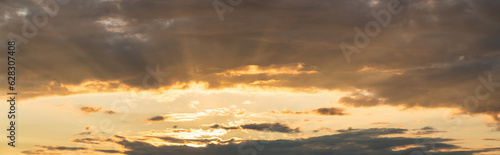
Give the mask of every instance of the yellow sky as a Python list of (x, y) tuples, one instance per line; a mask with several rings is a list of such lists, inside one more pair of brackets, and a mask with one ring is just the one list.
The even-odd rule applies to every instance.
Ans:
[[(183, 89), (171, 89), (160, 92), (124, 92), (94, 93), (53, 97), (45, 97), (24, 101), (18, 106), (23, 109), (19, 112), (20, 124), (18, 149), (29, 150), (38, 145), (47, 145), (76, 147), (83, 145), (71, 141), (72, 139), (90, 137), (94, 138), (99, 137), (104, 138), (116, 135), (129, 137), (166, 136), (182, 139), (195, 139), (214, 138), (224, 141), (232, 139), (242, 140), (261, 139), (269, 140), (306, 138), (339, 133), (335, 130), (352, 128), (356, 129), (373, 128), (396, 128), (409, 129), (408, 133), (400, 135), (406, 137), (427, 137), (456, 139), (453, 144), (469, 148), (483, 148), (487, 145), (491, 147), (500, 144), (500, 141), (482, 141), (491, 137), (491, 128), (483, 124), (494, 122), (484, 115), (476, 115), (472, 116), (456, 115), (456, 110), (451, 108), (417, 108), (407, 109), (403, 107), (380, 106), (374, 107), (349, 107), (336, 102), (345, 92), (318, 90), (312, 92), (301, 92), (286, 90), (277, 91), (273, 90), (267, 91), (249, 87), (229, 88), (221, 90), (208, 90), (206, 85), (193, 83), (190, 87)], [(265, 132), (246, 129), (212, 129), (208, 127), (214, 124), (228, 126), (236, 126), (251, 123), (265, 123), (276, 122), (287, 124), (292, 128), (300, 128), (300, 133)], [(345, 109), (345, 115), (318, 115), (313, 113), (297, 114), (281, 114), (276, 112), (287, 110), (296, 112), (312, 110), (323, 107), (333, 107)], [(165, 145), (181, 145), (156, 139), (150, 139), (145, 141), (156, 146)], [(415, 134), (422, 128), (430, 126), (437, 131), (444, 131), (431, 134)], [(204, 147), (208, 143), (192, 142), (180, 143), (195, 147)], [(146, 121), (153, 116), (169, 116), (165, 121)], [(116, 149), (120, 146), (108, 145), (89, 145), (95, 147), (105, 149)], [(82, 111), (81, 107), (100, 107), (98, 111), (87, 112)], [(101, 124), (108, 120), (112, 127)], [(90, 132), (90, 135), (77, 135), (83, 132)], [(110, 114), (103, 112), (110, 110), (116, 113)], [(2, 150), (11, 148), (2, 146)], [(475, 134), (469, 133), (475, 130)]]

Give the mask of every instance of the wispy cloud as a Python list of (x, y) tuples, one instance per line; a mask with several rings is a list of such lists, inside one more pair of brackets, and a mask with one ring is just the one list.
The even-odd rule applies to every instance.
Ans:
[(288, 65), (278, 66), (276, 65), (266, 66), (250, 65), (238, 68), (238, 69), (227, 70), (227, 71), (221, 73), (217, 73), (217, 75), (234, 76), (250, 75), (261, 74), (268, 75), (289, 74), (291, 75), (296, 74), (307, 74), (318, 73), (317, 71), (313, 70), (305, 70), (304, 65), (303, 63), (300, 63), (296, 65)]
[(302, 111), (296, 112), (289, 110), (285, 110), (280, 112), (272, 111), (273, 113), (288, 114), (293, 114), (297, 115), (302, 114), (312, 114), (321, 115), (332, 116), (336, 115), (340, 116), (343, 115), (347, 115), (347, 113), (344, 113), (344, 109), (340, 108), (330, 107), (328, 108), (320, 108), (308, 111)]
[(294, 129), (294, 128), (289, 127), (289, 125), (281, 123), (251, 123), (249, 124), (245, 124), (237, 126), (227, 126), (216, 124), (209, 126), (211, 128), (220, 128), (228, 130), (235, 129), (247, 129), (259, 131), (277, 132), (288, 133), (293, 133), (300, 132), (300, 128), (298, 127)]
[(200, 119), (203, 117), (208, 116), (223, 116), (236, 115), (240, 115), (242, 111), (240, 110), (231, 111), (229, 108), (216, 108), (214, 109), (206, 109), (202, 112), (192, 113), (178, 113), (168, 114), (161, 116), (155, 116), (145, 120), (146, 121), (156, 122), (160, 121), (173, 122), (177, 122), (192, 121)]

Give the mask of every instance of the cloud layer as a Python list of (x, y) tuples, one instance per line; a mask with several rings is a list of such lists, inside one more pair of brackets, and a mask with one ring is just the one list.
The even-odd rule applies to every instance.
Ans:
[[(24, 59), (19, 65), (24, 81), (19, 87), (30, 92), (24, 93), (26, 97), (83, 93), (91, 91), (104, 92), (131, 89), (145, 89), (143, 79), (153, 71), (168, 73), (168, 76), (149, 80), (149, 85), (158, 82), (162, 86), (193, 81), (207, 81), (210, 88), (230, 87), (240, 84), (262, 87), (283, 87), (296, 89), (315, 88), (353, 92), (353, 95), (342, 98), (339, 102), (354, 106), (375, 106), (381, 104), (411, 107), (456, 107), (466, 96), (473, 95), (477, 85), (481, 83), (478, 78), (493, 70), (499, 63), (499, 12), (494, 6), (500, 5), (498, 1), (435, 1), (429, 0), (417, 1), (401, 0), (402, 13), (391, 16), (390, 24), (382, 30), (361, 53), (352, 55), (352, 63), (347, 64), (338, 45), (342, 42), (352, 43), (355, 35), (354, 27), (361, 27), (376, 19), (368, 12), (384, 10), (388, 1), (330, 1), (322, 0), (309, 3), (298, 1), (284, 1), (262, 2), (249, 0), (229, 14), (223, 22), (219, 20), (211, 3), (189, 0), (180, 2), (160, 1), (72, 1), (60, 7), (59, 13), (48, 21), (28, 43), (20, 43), (18, 55)], [(41, 7), (31, 1), (2, 3), (8, 16), (2, 17), (2, 32), (11, 32), (21, 35), (22, 18), (30, 19)], [(497, 103), (500, 99), (499, 95), (491, 95), (487, 100), (481, 101), (480, 106), (472, 113), (486, 113), (498, 118), (499, 107)], [(484, 91), (493, 94), (497, 86)], [(366, 91), (370, 94), (355, 94), (357, 90)], [(25, 14), (18, 14), (22, 9), (27, 10)], [(93, 13), (87, 13), (89, 8)]]
[[(430, 149), (433, 150), (432, 154), (441, 155), (471, 155), (475, 153), (482, 153), (496, 150), (500, 150), (500, 148), (491, 148), (476, 150), (472, 150), (451, 144), (454, 140), (441, 138), (413, 138), (396, 136), (384, 137), (390, 135), (404, 134), (408, 131), (407, 129), (393, 128), (371, 128), (369, 129), (357, 129), (337, 130), (337, 134), (293, 140), (271, 140), (245, 141), (238, 143), (232, 140), (226, 141), (220, 144), (209, 144), (205, 147), (191, 147), (184, 145), (179, 146), (173, 145), (163, 145), (157, 146), (152, 144), (141, 138), (137, 139), (120, 136), (115, 136), (110, 139), (93, 139), (92, 141), (111, 143), (124, 147), (126, 151), (112, 150), (106, 150), (109, 152), (120, 152), (131, 155), (146, 154), (170, 154), (174, 155), (189, 154), (202, 154), (206, 155), (227, 154), (252, 154), (252, 152), (265, 155), (278, 154), (312, 154), (316, 155), (323, 154), (401, 154), (423, 154)], [(173, 138), (171, 137), (147, 137), (150, 138), (156, 138), (166, 142), (173, 143), (200, 142), (221, 141), (216, 139), (194, 140)], [(38, 152), (86, 150), (92, 150), (88, 148), (57, 146), (38, 146), (46, 149)], [(35, 150), (30, 150), (23, 153), (37, 152)], [(74, 141), (79, 142), (88, 143), (87, 140)], [(104, 152), (101, 150), (93, 150), (95, 151)]]

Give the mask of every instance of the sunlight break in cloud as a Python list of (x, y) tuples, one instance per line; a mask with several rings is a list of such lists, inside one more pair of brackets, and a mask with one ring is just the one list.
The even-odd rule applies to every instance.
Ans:
[(284, 65), (280, 66), (276, 65), (266, 66), (250, 65), (242, 67), (238, 69), (227, 70), (227, 71), (221, 73), (217, 73), (217, 75), (234, 76), (250, 75), (259, 74), (273, 75), (284, 74), (309, 74), (318, 73), (317, 71), (313, 70), (302, 70), (306, 68), (304, 68), (304, 64), (303, 63), (299, 63), (296, 65)]

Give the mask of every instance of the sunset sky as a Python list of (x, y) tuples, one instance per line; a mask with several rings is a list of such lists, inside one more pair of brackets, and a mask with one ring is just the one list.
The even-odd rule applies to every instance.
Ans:
[[(16, 147), (7, 146), (9, 122), (7, 115), (10, 105), (5, 101), (0, 105), (2, 134), (0, 154), (89, 154), (246, 155), (290, 155), (370, 154), (439, 155), (500, 154), (500, 1), (490, 0), (213, 0), (0, 0), (0, 48), (7, 52), (7, 42), (14, 39), (17, 43), (16, 64), (17, 113), (16, 118)], [(1, 74), (2, 99), (8, 100), (7, 72)], [(7, 68), (7, 53), (1, 54), (2, 68)]]

